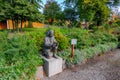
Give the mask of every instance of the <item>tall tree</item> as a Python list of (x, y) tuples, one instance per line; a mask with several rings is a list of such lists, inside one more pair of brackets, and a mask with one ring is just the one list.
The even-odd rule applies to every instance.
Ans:
[(52, 21), (50, 21), (52, 25), (54, 21), (54, 19), (57, 19), (57, 15), (59, 14), (61, 10), (59, 4), (54, 0), (48, 0), (45, 5), (44, 7), (44, 11), (43, 12), (46, 18), (46, 20), (50, 19)]
[[(18, 23), (21, 22), (21, 29), (22, 27), (22, 22), (27, 20), (28, 21), (42, 21), (43, 20), (43, 16), (40, 12), (39, 10), (41, 7), (40, 2), (41, 4), (41, 0), (5, 0), (7, 1), (1, 0), (3, 5), (1, 5), (2, 7), (2, 13), (5, 13), (1, 15), (0, 16), (0, 17), (5, 16), (4, 19), (4, 20), (11, 19), (12, 19), (13, 23), (17, 24), (15, 25), (17, 30), (19, 30), (18, 27)], [(8, 7), (5, 6), (6, 4), (7, 6)]]
[(107, 3), (108, 5), (112, 7), (120, 5), (120, 0), (108, 0)]
[(80, 20), (86, 19), (84, 20), (88, 21), (95, 21), (97, 25), (98, 25), (105, 21), (105, 19), (106, 21), (109, 16), (110, 12), (110, 10), (107, 5), (108, 0), (66, 0), (66, 4), (67, 2), (69, 4), (74, 3), (74, 8), (77, 9), (77, 10), (79, 14)]
[(0, 21), (5, 20), (10, 18), (8, 11), (9, 12), (11, 8), (11, 7), (9, 3), (9, 2), (2, 0), (0, 0)]

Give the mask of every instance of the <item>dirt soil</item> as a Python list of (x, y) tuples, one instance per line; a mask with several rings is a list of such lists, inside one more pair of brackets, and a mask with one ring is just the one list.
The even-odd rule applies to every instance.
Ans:
[(63, 71), (63, 72), (51, 77), (50, 78), (46, 77), (40, 80), (120, 80), (120, 49), (116, 49), (116, 50), (109, 52), (100, 56), (95, 57), (94, 59), (90, 59), (89, 61), (84, 64), (77, 66), (71, 69), (67, 69)]

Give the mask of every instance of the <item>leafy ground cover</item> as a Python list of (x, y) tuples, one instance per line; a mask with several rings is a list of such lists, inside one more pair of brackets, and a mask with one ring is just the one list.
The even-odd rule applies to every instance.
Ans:
[(27, 80), (35, 77), (34, 76), (34, 75), (36, 71), (37, 66), (42, 65), (43, 63), (43, 61), (39, 56), (38, 50), (36, 45), (33, 39), (32, 39), (28, 36), (27, 35), (15, 34), (13, 37), (9, 38), (8, 37), (8, 33), (6, 32), (0, 32), (0, 43), (1, 41), (0, 46), (0, 80)]

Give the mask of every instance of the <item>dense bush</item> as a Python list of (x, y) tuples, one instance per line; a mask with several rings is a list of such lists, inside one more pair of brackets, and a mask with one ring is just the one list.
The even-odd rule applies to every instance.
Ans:
[(115, 23), (119, 24), (117, 25), (120, 26), (120, 20), (116, 20), (118, 21)]
[(43, 45), (44, 41), (44, 38), (46, 34), (46, 29), (40, 29), (36, 31), (32, 30), (34, 31), (28, 33), (28, 37), (29, 35), (34, 41), (39, 51), (41, 51), (43, 47), (44, 43)]
[(89, 30), (85, 30), (78, 28), (57, 28), (54, 27), (52, 28), (36, 29), (34, 28), (31, 29), (28, 28), (27, 30), (30, 31), (32, 31), (32, 29), (33, 29), (33, 32), (31, 32), (30, 36), (31, 35), (34, 39), (35, 38), (36, 45), (37, 45), (39, 50), (41, 51), (43, 47), (43, 40), (47, 31), (50, 29), (54, 30), (55, 32), (55, 37), (56, 39), (59, 43), (59, 48), (57, 49), (62, 50), (67, 49), (70, 45), (70, 43), (71, 39), (76, 38), (77, 40), (77, 45), (75, 45), (75, 48), (82, 49), (96, 46), (98, 44), (104, 44), (108, 42), (117, 42), (117, 38), (113, 35), (109, 33), (104, 31), (98, 30), (94, 32), (90, 32)]
[[(11, 38), (8, 39), (7, 37), (9, 37), (4, 33), (0, 33), (0, 42), (1, 40), (0, 47), (0, 80), (27, 80), (35, 77), (34, 76), (34, 75), (36, 71), (37, 66), (42, 65), (43, 63), (42, 59), (39, 57), (38, 50), (35, 43), (33, 39), (32, 39), (28, 36), (27, 35), (23, 35), (17, 34)], [(2, 44), (3, 43), (5, 44)]]
[[(104, 44), (108, 42), (117, 42), (117, 38), (113, 35), (107, 32), (102, 30), (98, 30), (94, 32), (90, 32), (89, 30), (86, 30), (78, 28), (57, 28), (53, 27), (53, 28), (49, 28), (45, 29), (47, 28), (41, 29), (37, 29), (33, 28), (33, 32), (31, 33), (33, 37), (37, 38), (35, 40), (37, 45), (40, 51), (41, 49), (42, 51), (43, 42), (44, 36), (45, 38), (46, 31), (49, 31), (47, 30), (51, 29), (55, 31), (55, 37), (56, 39), (59, 43), (59, 50), (63, 50), (69, 47), (71, 40), (71, 39), (76, 38), (77, 40), (77, 45), (75, 45), (75, 48), (82, 49), (92, 47), (98, 44)], [(32, 29), (28, 29), (30, 28), (26, 29), (29, 31), (29, 30), (32, 31)]]
[(96, 45), (97, 44), (104, 44), (108, 42), (117, 42), (118, 41), (117, 37), (107, 32), (101, 31), (96, 31), (95, 33), (91, 34), (91, 36), (94, 41), (93, 43)]
[(40, 52), (42, 50), (44, 43), (44, 39), (46, 35), (46, 32), (51, 29), (54, 30), (54, 35), (56, 39), (59, 44), (58, 50), (63, 50), (69, 47), (69, 42), (68, 38), (61, 33), (59, 28), (49, 28), (47, 29), (45, 28), (43, 29), (31, 32), (30, 33), (29, 35), (33, 38), (34, 38), (34, 39), (39, 50)]
[(70, 40), (74, 38), (78, 39), (77, 40), (77, 45), (75, 45), (76, 48), (81, 49), (92, 47), (97, 45), (98, 44), (104, 44), (108, 42), (117, 42), (118, 41), (116, 37), (113, 35), (107, 32), (99, 30), (94, 32), (95, 33), (90, 32), (89, 30), (85, 30), (77, 28), (67, 29), (68, 28), (64, 29), (62, 27), (61, 31), (64, 35), (68, 37), (69, 39)]
[(55, 37), (59, 44), (59, 45), (58, 49), (61, 50), (67, 49), (69, 47), (70, 43), (69, 42), (69, 38), (68, 38), (61, 33), (60, 30), (61, 29), (55, 28), (52, 29), (55, 31)]
[(0, 46), (0, 53), (2, 53), (2, 51), (6, 50), (3, 48), (6, 46), (7, 42), (7, 37), (8, 33), (6, 32), (0, 32), (0, 43), (1, 41)]
[(117, 47), (118, 41), (117, 37), (103, 30), (99, 30), (92, 32), (90, 32), (90, 31), (77, 28), (67, 29), (68, 28), (64, 29), (66, 28), (61, 28), (61, 32), (71, 40), (71, 39), (76, 38), (77, 40), (77, 45), (75, 45), (75, 49), (76, 48), (79, 50), (75, 50), (75, 57), (74, 59), (70, 58), (70, 54), (72, 52), (70, 52), (71, 50), (64, 51), (60, 54), (58, 55), (60, 56), (67, 62), (70, 64), (70, 63), (74, 63), (74, 64), (78, 62), (82, 62), (82, 60), (87, 60), (85, 59), (91, 58), (95, 55), (97, 55), (97, 54), (106, 52)]
[(24, 32), (28, 32), (39, 31), (44, 30), (46, 28), (24, 28), (22, 29)]
[(92, 43), (91, 38), (90, 40), (90, 36), (88, 30), (83, 30), (78, 28), (74, 28), (68, 31), (70, 32), (67, 34), (66, 34), (68, 38), (69, 36), (70, 40), (74, 38), (77, 39), (77, 43), (76, 47), (79, 49), (82, 49), (87, 47), (91, 45)]

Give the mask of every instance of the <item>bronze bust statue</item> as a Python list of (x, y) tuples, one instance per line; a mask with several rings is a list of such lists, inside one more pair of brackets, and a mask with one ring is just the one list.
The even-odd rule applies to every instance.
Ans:
[(45, 38), (44, 39), (44, 48), (43, 55), (47, 58), (49, 58), (53, 57), (57, 58), (55, 53), (56, 53), (58, 46), (58, 44), (55, 38), (54, 37), (54, 31), (53, 30), (49, 30), (47, 33)]

